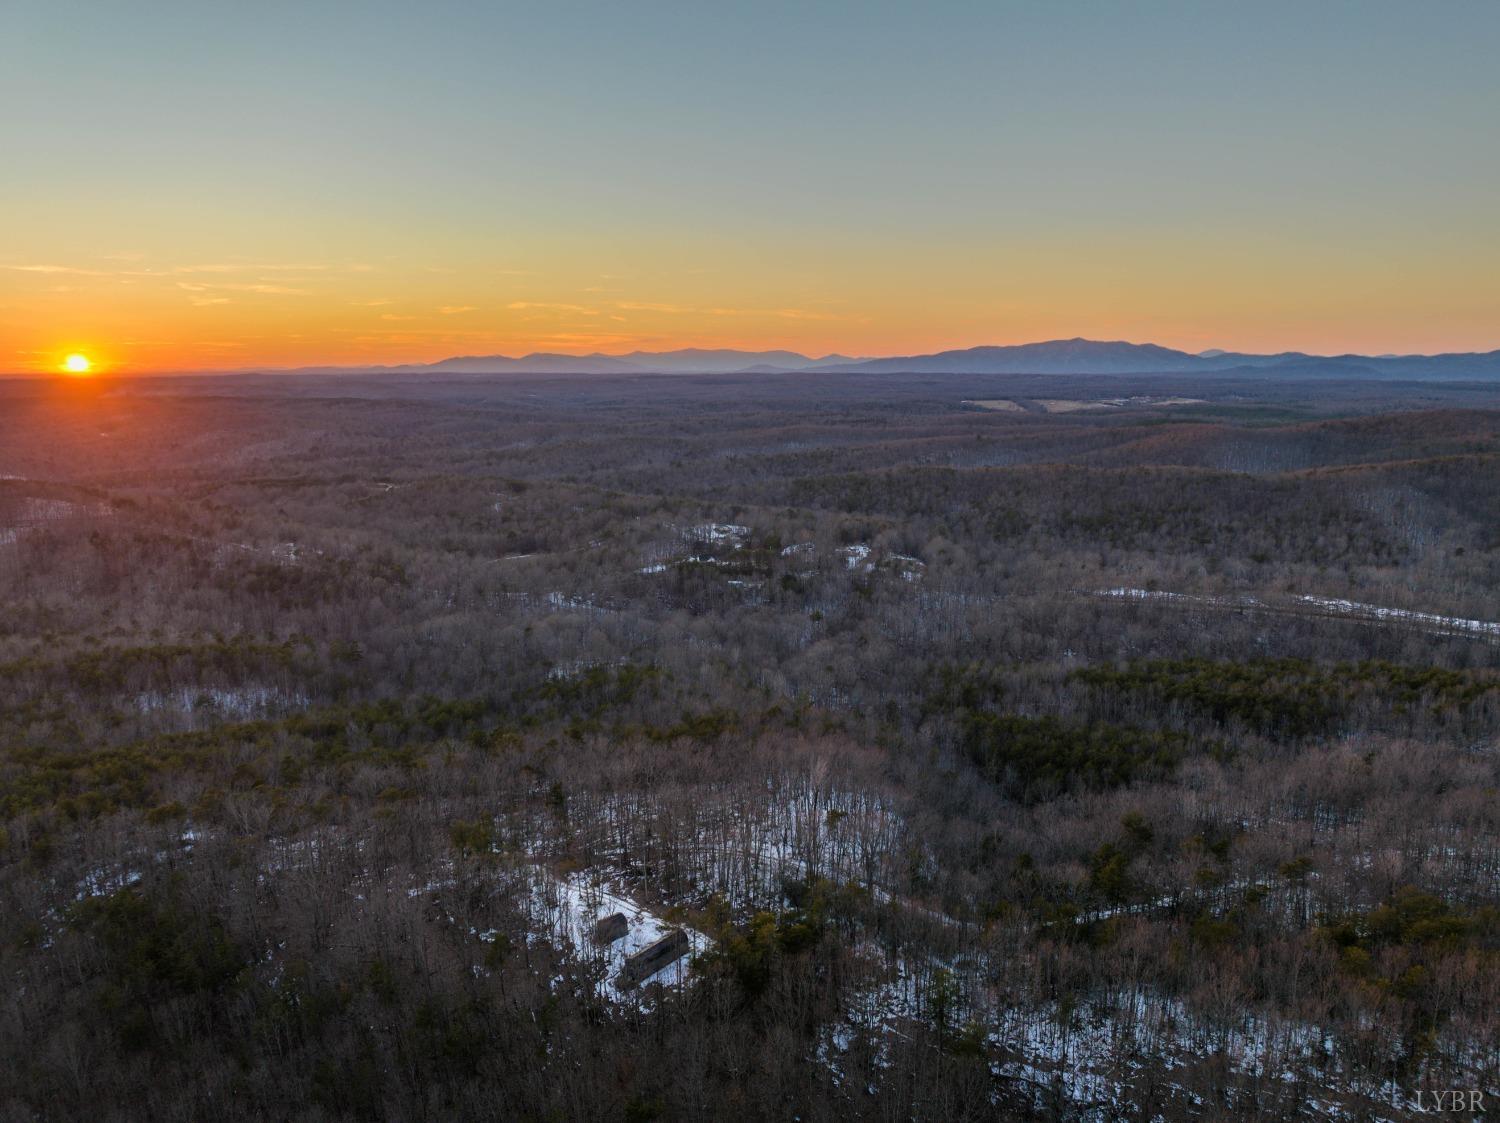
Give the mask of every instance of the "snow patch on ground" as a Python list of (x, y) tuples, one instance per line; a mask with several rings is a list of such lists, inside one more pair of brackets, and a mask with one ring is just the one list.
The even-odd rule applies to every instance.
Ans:
[[(611, 613), (616, 611), (596, 604), (591, 595), (573, 595), (558, 591), (546, 593), (543, 600), (546, 605), (555, 610), (572, 610), (595, 614)], [(530, 594), (519, 594), (522, 598), (528, 601), (532, 599)]]
[(874, 565), (868, 560), (872, 552), (872, 548), (866, 544), (860, 543), (841, 547), (837, 552), (845, 561), (846, 568), (867, 573), (873, 571)]
[[(671, 526), (684, 544), (728, 545), (734, 552), (745, 548), (751, 532), (750, 527), (734, 524), (707, 523), (684, 528)], [(678, 565), (687, 564), (720, 565), (725, 563), (716, 557), (691, 555), (680, 557), (669, 556), (673, 553), (671, 547), (662, 547), (659, 543), (657, 547), (646, 554), (648, 564), (637, 571), (644, 575), (660, 574)]]
[(1493, 622), (1444, 616), (1430, 613), (1384, 607), (1341, 599), (1303, 595), (1294, 598), (1299, 602), (1333, 614), (1376, 620), (1392, 620), (1412, 623), (1437, 630), (1463, 632), (1500, 637), (1500, 622)]
[(694, 540), (715, 543), (728, 543), (737, 549), (743, 546), (750, 533), (750, 528), (735, 524), (708, 523), (688, 528), (684, 534)]
[[(1238, 1076), (1288, 1085), (1311, 1079), (1321, 1097), (1308, 1103), (1305, 1115), (1331, 1119), (1372, 1102), (1387, 1104), (1400, 1115), (1416, 1107), (1396, 1086), (1356, 1073), (1336, 1039), (1316, 1024), (1247, 1013), (1208, 1019), (1179, 1000), (1143, 989), (1129, 989), (1072, 1006), (1049, 1003), (1031, 1006), (1007, 1005), (992, 998), (960, 1004), (949, 1012), (955, 1031), (968, 1023), (982, 1027), (993, 1074), (1030, 1098), (1039, 1114), (1055, 1111), (1060, 1103), (1126, 1113), (1140, 1098), (1134, 1085), (1140, 1074), (1178, 1071), (1181, 1082), (1167, 1090), (1185, 1106), (1201, 1108), (1205, 1099), (1186, 1085), (1213, 1086), (1213, 1065), (1223, 1065)], [(933, 1015), (933, 983), (943, 970), (961, 965), (932, 963), (921, 969), (899, 958), (872, 983), (855, 991), (838, 1020), (822, 1026), (814, 1056), (843, 1084), (856, 1054), (863, 1053), (876, 1070), (890, 1067), (891, 1043)], [(1494, 1059), (1494, 1047), (1477, 1049), (1465, 1059), (1479, 1075)], [(980, 993), (971, 987), (966, 992), (971, 1001)]]
[(925, 575), (926, 563), (913, 556), (891, 553), (884, 558), (884, 564), (899, 574), (904, 581), (913, 582), (922, 580)]
[[(891, 1067), (890, 1045), (893, 1037), (904, 1037), (911, 1024), (921, 1018), (923, 1003), (920, 981), (903, 960), (897, 959), (883, 980), (854, 991), (848, 1001), (840, 1019), (821, 1028), (815, 1053), (816, 1059), (833, 1073), (836, 1082), (843, 1083), (848, 1079), (844, 1057), (858, 1046), (868, 1048), (873, 1067), (884, 1069)], [(863, 949), (865, 959), (881, 957), (880, 950), (871, 946)]]
[(781, 903), (784, 881), (822, 877), (840, 884), (853, 882), (873, 889), (892, 862), (905, 832), (904, 822), (881, 800), (862, 793), (839, 791), (804, 791), (762, 809), (727, 806), (705, 813), (704, 832), (723, 839), (725, 844), (707, 846), (699, 859), (701, 881), (724, 892), (731, 903), (759, 907)]
[(1261, 606), (1262, 602), (1256, 598), (1248, 595), (1235, 597), (1198, 595), (1146, 589), (1121, 587), (1096, 591), (1095, 595), (1113, 599), (1153, 601), (1182, 604), (1199, 604), (1216, 607), (1242, 607)]
[(622, 658), (607, 660), (594, 660), (578, 659), (559, 664), (551, 668), (547, 673), (547, 678), (552, 681), (562, 681), (579, 677), (596, 668), (619, 666), (625, 665), (627, 661)]
[(103, 868), (99, 868), (89, 872), (79, 881), (74, 898), (79, 901), (94, 897), (109, 895), (140, 882), (143, 874), (135, 870), (114, 871)]
[[(13, 545), (24, 535), (51, 523), (75, 517), (103, 517), (113, 514), (112, 508), (106, 503), (77, 503), (64, 500), (33, 497), (21, 498), (12, 511), (10, 525), (0, 526), (0, 545)], [(0, 477), (8, 479), (17, 479), (20, 477)]]
[(205, 712), (217, 717), (245, 720), (290, 709), (306, 707), (308, 697), (300, 692), (289, 692), (276, 687), (250, 686), (230, 688), (210, 687), (184, 687), (173, 690), (143, 692), (135, 696), (135, 707), (141, 714), (172, 713), (192, 714)]
[[(1132, 990), (1066, 1010), (1053, 1003), (1033, 1008), (1009, 1007), (991, 1013), (987, 1044), (1011, 1056), (991, 1067), (996, 1075), (1011, 1077), (1036, 1090), (1039, 1109), (1055, 1091), (1074, 1103), (1108, 1103), (1124, 1110), (1136, 1099), (1132, 1081), (1137, 1070), (1155, 1065), (1181, 1070), (1203, 1063), (1222, 1062), (1238, 1075), (1287, 1083), (1313, 1077), (1323, 1092), (1392, 1102), (1388, 1091), (1350, 1074), (1335, 1039), (1319, 1027), (1304, 1022), (1269, 1019), (1249, 1012), (1225, 1019), (1209, 1019), (1195, 1013), (1180, 1000), (1142, 990)], [(1181, 1095), (1197, 1101), (1196, 1094), (1180, 1088)]]
[(1121, 587), (1094, 591), (1096, 596), (1119, 600), (1148, 601), (1186, 606), (1195, 605), (1218, 608), (1329, 615), (1377, 623), (1388, 622), (1411, 625), (1432, 633), (1500, 638), (1500, 622), (1461, 618), (1411, 610), (1393, 608), (1342, 599), (1307, 595), (1293, 596), (1289, 602), (1280, 603), (1247, 594), (1229, 595), (1198, 595), (1146, 589)]

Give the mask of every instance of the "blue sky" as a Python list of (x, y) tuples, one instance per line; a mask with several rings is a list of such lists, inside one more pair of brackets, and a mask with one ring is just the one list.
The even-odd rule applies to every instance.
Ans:
[[(79, 340), (123, 351), (120, 362), (220, 362), (209, 341), (258, 358), (303, 351), (311, 361), (385, 349), (402, 359), (471, 345), (609, 351), (676, 341), (886, 352), (1083, 333), (1149, 338), (1180, 345), (1388, 350), (1500, 347), (1500, 225), (1494, 200), (1500, 169), (1500, 5), (1486, 3), (503, 4), (9, 0), (0, 19), (0, 146), (0, 349), (36, 354)], [(184, 289), (178, 269), (241, 266), (240, 289)], [(294, 285), (266, 264), (319, 266)], [(162, 340), (115, 345), (129, 323)]]

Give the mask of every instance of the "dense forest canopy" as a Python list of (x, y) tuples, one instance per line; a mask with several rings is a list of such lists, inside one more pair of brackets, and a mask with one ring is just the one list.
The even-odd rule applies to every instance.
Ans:
[(5, 1118), (558, 1119), (1408, 1119), (1430, 1089), (1500, 1089), (1500, 390), (1483, 384), (803, 373), (749, 376), (270, 377), (0, 384), (0, 970), (0, 1111)]

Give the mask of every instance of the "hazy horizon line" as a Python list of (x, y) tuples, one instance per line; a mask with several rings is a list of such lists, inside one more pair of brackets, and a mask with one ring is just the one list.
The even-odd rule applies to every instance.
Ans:
[[(1093, 344), (1159, 348), (1197, 357), (1215, 357), (1223, 354), (1260, 356), (1303, 355), (1314, 359), (1365, 358), (1369, 359), (1430, 358), (1447, 355), (1488, 355), (1500, 350), (1500, 345), (1487, 349), (1415, 351), (1308, 351), (1295, 348), (1272, 350), (1215, 346), (1194, 350), (1148, 340), (1104, 339), (1082, 336), (1060, 336), (1011, 342), (985, 342), (920, 351), (878, 353), (867, 351), (846, 354), (842, 351), (804, 352), (790, 346), (742, 347), (667, 346), (652, 350), (637, 346), (627, 351), (532, 350), (513, 354), (497, 351), (452, 352), (424, 360), (348, 362), (311, 360), (291, 365), (250, 364), (230, 366), (140, 367), (112, 363), (90, 372), (86, 378), (256, 374), (290, 374), (326, 371), (392, 371), (433, 366), (443, 362), (465, 359), (501, 359), (514, 362), (534, 357), (628, 359), (633, 355), (667, 355), (685, 352), (738, 353), (751, 357), (777, 352), (793, 354), (817, 363), (838, 356), (851, 364), (908, 357), (917, 358), (989, 348), (1001, 349), (1083, 342)], [(64, 371), (50, 368), (43, 369), (0, 371), (0, 379), (70, 377)], [(709, 372), (671, 371), (659, 373), (713, 373)]]

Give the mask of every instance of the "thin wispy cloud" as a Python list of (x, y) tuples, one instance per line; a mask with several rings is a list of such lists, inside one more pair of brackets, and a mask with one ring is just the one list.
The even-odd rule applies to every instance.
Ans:
[(590, 332), (561, 332), (533, 336), (530, 341), (534, 347), (573, 347), (590, 346), (595, 348), (612, 347), (638, 344), (641, 337), (624, 333)]
[(177, 282), (177, 288), (192, 292), (224, 291), (253, 293), (264, 295), (285, 295), (306, 296), (313, 295), (309, 290), (296, 288), (274, 283), (199, 283)]
[(632, 301), (616, 301), (613, 306), (626, 311), (640, 311), (670, 314), (690, 314), (697, 310), (692, 308), (673, 304)]
[(776, 309), (771, 314), (780, 318), (803, 320), (843, 320), (852, 318), (848, 316), (826, 312), (795, 308)]
[[(159, 267), (143, 266), (132, 268), (105, 269), (50, 263), (4, 265), (5, 270), (27, 273), (126, 278), (187, 276), (201, 274), (213, 275), (326, 273), (338, 268), (325, 263), (305, 262), (210, 262)], [(143, 260), (142, 255), (108, 255), (103, 259), (136, 264)], [(367, 272), (373, 270), (371, 266), (356, 264), (343, 267), (351, 272)]]
[(303, 263), (272, 264), (258, 263), (211, 263), (174, 267), (170, 272), (183, 274), (204, 273), (234, 273), (321, 272), (329, 270), (329, 266), (325, 264)]
[(507, 305), (508, 310), (524, 311), (531, 310), (564, 312), (591, 316), (600, 314), (598, 309), (576, 304), (556, 302), (516, 301)]
[(437, 309), (439, 314), (447, 316), (460, 314), (475, 311), (477, 307), (470, 305), (458, 305), (456, 306), (442, 306)]
[(30, 265), (11, 265), (3, 267), (12, 271), (45, 274), (59, 274), (85, 276), (112, 276), (110, 272), (66, 266), (47, 264), (32, 264)]
[[(477, 330), (402, 328), (398, 333), (404, 337), (422, 337), (427, 339), (462, 340), (478, 339), (493, 340), (495, 335), (489, 331)], [(353, 341), (390, 337), (387, 335), (373, 335), (363, 329), (334, 329), (336, 333), (348, 333)]]
[(639, 301), (615, 301), (613, 306), (623, 311), (646, 312), (673, 315), (706, 315), (720, 317), (761, 317), (800, 320), (826, 321), (851, 319), (852, 317), (822, 311), (791, 307), (769, 309), (720, 306), (703, 308), (666, 303)]
[(728, 307), (710, 307), (702, 310), (704, 314), (715, 316), (755, 316), (791, 319), (822, 320), (834, 320), (842, 318), (832, 314), (793, 308), (771, 309), (738, 308)]

